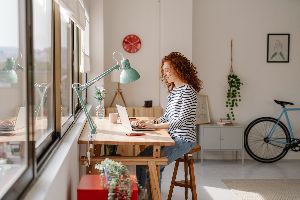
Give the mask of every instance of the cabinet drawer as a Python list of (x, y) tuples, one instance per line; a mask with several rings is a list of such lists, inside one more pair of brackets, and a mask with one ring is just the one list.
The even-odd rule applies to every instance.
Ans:
[(242, 139), (243, 135), (242, 136), (243, 131), (242, 128), (237, 128), (231, 127), (233, 128), (221, 128), (221, 149), (242, 149), (242, 145), (243, 137)]
[(202, 147), (203, 145), (204, 149), (220, 149), (220, 128), (203, 128), (203, 138), (201, 138), (202, 142)]

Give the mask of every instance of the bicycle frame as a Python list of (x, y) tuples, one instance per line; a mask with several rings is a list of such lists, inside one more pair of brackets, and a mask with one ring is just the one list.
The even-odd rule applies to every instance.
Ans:
[[(300, 107), (290, 108), (286, 108), (284, 107), (281, 112), (279, 116), (276, 118), (277, 122), (278, 123), (274, 124), (270, 132), (269, 134), (268, 132), (268, 139), (270, 139), (270, 141), (279, 143), (280, 144), (286, 144), (288, 143), (281, 138), (275, 139), (273, 138), (272, 137), (275, 131), (282, 116), (284, 115), (285, 118), (287, 123), (287, 126), (290, 138), (293, 139), (294, 137), (294, 132), (290, 122), (290, 120), (287, 112), (290, 111), (300, 111)], [(280, 140), (281, 139), (281, 142)]]

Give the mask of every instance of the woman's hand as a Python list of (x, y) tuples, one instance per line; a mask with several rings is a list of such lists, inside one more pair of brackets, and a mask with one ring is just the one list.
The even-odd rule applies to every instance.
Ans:
[(153, 123), (153, 120), (141, 120), (137, 122), (136, 125), (138, 128), (156, 128), (156, 124)]

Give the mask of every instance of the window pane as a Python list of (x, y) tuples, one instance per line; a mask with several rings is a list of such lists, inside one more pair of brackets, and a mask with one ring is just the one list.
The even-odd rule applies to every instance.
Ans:
[(64, 124), (72, 115), (72, 98), (71, 94), (72, 74), (71, 51), (71, 24), (69, 19), (62, 9), (61, 10), (61, 116), (62, 116), (61, 120), (61, 124), (64, 125)]
[[(75, 27), (74, 30), (74, 59), (73, 64), (74, 62), (73, 71), (73, 83), (79, 83), (79, 62), (80, 62), (79, 58), (80, 53), (79, 48), (80, 48), (79, 43), (80, 45), (79, 36), (79, 32), (80, 34), (79, 28)], [(77, 111), (78, 111), (80, 107), (79, 105), (79, 101), (77, 96), (74, 91), (73, 94), (74, 115)]]
[(52, 47), (52, 0), (33, 0), (33, 27), (34, 61), (34, 78), (35, 86), (34, 84), (35, 100), (35, 129), (36, 147), (38, 147), (44, 140), (50, 134), (54, 131), (54, 118), (53, 83), (53, 70)]
[(26, 74), (25, 55), (22, 50), (26, 48), (23, 45), (25, 41), (24, 36), (20, 34), (24, 32), (24, 22), (20, 23), (19, 9), (21, 9), (18, 0), (2, 0), (0, 8), (1, 17), (0, 20), (0, 26), (5, 28), (0, 33), (0, 91), (1, 95), (0, 102), (0, 179), (0, 200), (4, 194), (19, 177), (23, 173), (27, 166), (28, 154), (27, 150), (28, 138), (26, 119), (27, 106), (26, 97)]
[[(86, 83), (87, 81), (87, 77), (86, 73), (83, 73), (84, 69), (83, 71), (84, 62), (83, 64), (84, 60), (84, 39), (83, 35), (84, 37), (84, 33), (81, 29), (79, 32), (80, 37), (79, 35), (79, 69), (80, 73), (79, 74), (79, 83), (82, 84)], [(87, 90), (86, 90), (82, 92), (82, 97), (84, 100), (84, 102), (86, 102), (87, 92)]]

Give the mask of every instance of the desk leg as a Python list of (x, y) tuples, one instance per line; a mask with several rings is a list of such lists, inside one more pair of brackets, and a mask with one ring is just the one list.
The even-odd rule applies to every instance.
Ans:
[(149, 161), (148, 164), (149, 167), (150, 181), (152, 195), (152, 199), (155, 200), (161, 200), (161, 194), (159, 186), (159, 180), (157, 174), (156, 166), (155, 162), (151, 161)]
[[(158, 158), (160, 158), (160, 146), (154, 146), (153, 149), (153, 157)], [(158, 176), (158, 180), (160, 180), (160, 166), (158, 165), (157, 164), (156, 168)]]
[(158, 179), (160, 182), (160, 165), (156, 165), (156, 167)]
[(153, 157), (156, 158), (160, 158), (160, 146), (153, 146)]
[(91, 156), (98, 156), (96, 157), (101, 156), (101, 149), (102, 145), (100, 144), (95, 144), (94, 147), (94, 155)]

